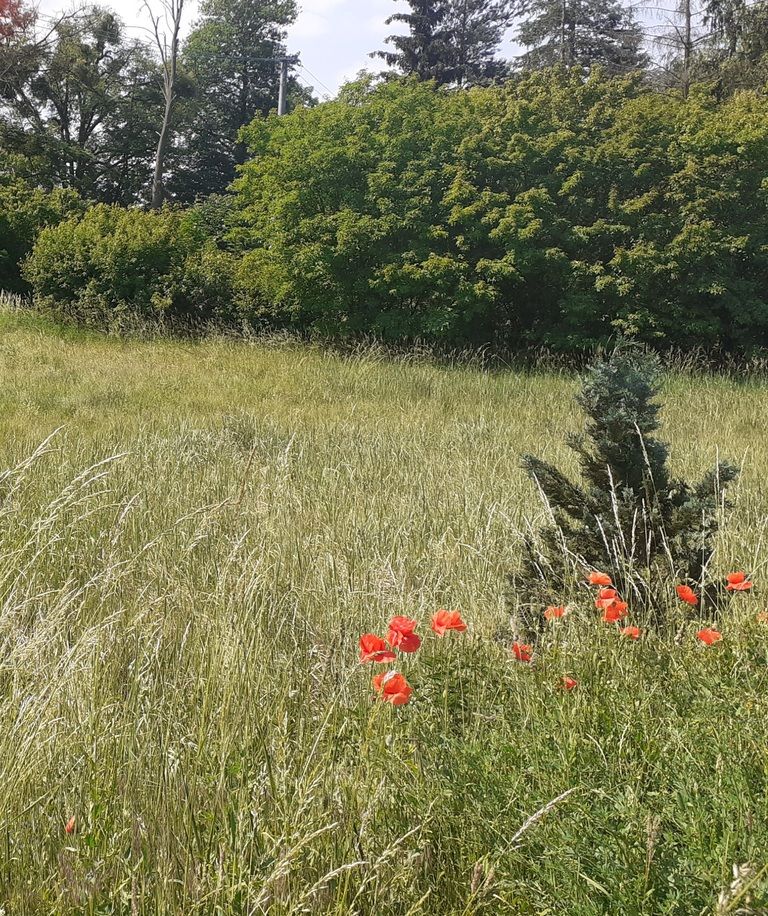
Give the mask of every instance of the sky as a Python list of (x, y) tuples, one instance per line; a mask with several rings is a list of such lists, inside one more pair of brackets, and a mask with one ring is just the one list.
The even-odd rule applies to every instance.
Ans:
[(301, 55), (301, 62), (306, 69), (299, 71), (299, 76), (315, 86), (316, 92), (321, 98), (331, 89), (334, 93), (344, 81), (353, 78), (362, 68), (381, 69), (384, 64), (368, 57), (368, 52), (384, 48), (384, 38), (393, 31), (385, 25), (385, 19), (401, 6), (390, 0), (302, 0), (300, 14), (289, 34), (288, 42), (291, 51)]
[[(385, 25), (386, 18), (394, 12), (407, 9), (405, 4), (396, 0), (300, 0), (300, 14), (287, 36), (289, 53), (300, 55), (303, 67), (295, 73), (306, 84), (314, 87), (316, 95), (321, 99), (334, 94), (342, 83), (352, 78), (363, 68), (378, 70), (383, 69), (383, 62), (370, 59), (369, 52), (384, 48), (384, 38), (395, 29)], [(143, 11), (141, 0), (96, 0), (116, 11), (129, 26), (135, 28), (149, 23)], [(43, 13), (59, 12), (69, 7), (71, 0), (42, 0), (40, 7)], [(195, 18), (196, 0), (187, 0), (187, 11), (185, 19), (188, 24)], [(501, 54), (513, 55), (511, 41)]]
[[(383, 61), (370, 58), (369, 52), (384, 49), (386, 36), (400, 30), (396, 25), (386, 26), (386, 19), (394, 12), (407, 10), (407, 5), (396, 0), (300, 0), (300, 15), (289, 33), (288, 44), (292, 53), (299, 53), (304, 68), (298, 71), (299, 77), (315, 87), (317, 95), (322, 99), (329, 91), (335, 93), (343, 82), (352, 78), (363, 68), (381, 70), (385, 66)], [(510, 40), (500, 54), (512, 55), (512, 44)]]

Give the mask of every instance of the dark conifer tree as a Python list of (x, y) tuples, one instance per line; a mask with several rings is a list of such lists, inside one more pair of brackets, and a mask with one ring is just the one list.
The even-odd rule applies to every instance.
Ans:
[(596, 65), (604, 66), (611, 74), (627, 72), (645, 67), (647, 60), (642, 50), (642, 32), (631, 10), (625, 8), (619, 0), (523, 0), (520, 9), (524, 19), (518, 31), (518, 41), (529, 49), (519, 60), (522, 69), (536, 69), (559, 64), (570, 67), (580, 67), (586, 70)]
[[(695, 485), (673, 477), (669, 467), (669, 447), (655, 436), (659, 423), (659, 365), (656, 357), (632, 349), (620, 348), (609, 358), (599, 361), (588, 374), (577, 402), (587, 415), (585, 433), (568, 440), (581, 466), (582, 482), (574, 483), (555, 467), (530, 454), (523, 458), (523, 466), (545, 500), (550, 522), (526, 540), (522, 565), (512, 579), (514, 595), (529, 602), (524, 622), (532, 636), (540, 625), (542, 604), (562, 604), (564, 594), (591, 569), (607, 572), (625, 597), (644, 610), (649, 622), (661, 626), (675, 583), (701, 584), (713, 552), (719, 509), (725, 504), (723, 489), (739, 475), (736, 466), (722, 463)], [(710, 592), (705, 603), (717, 605), (718, 594)]]
[(510, 68), (507, 62), (498, 58), (497, 53), (505, 33), (512, 23), (513, 5), (512, 0), (451, 0), (446, 25), (453, 62), (451, 81), (461, 86), (486, 84), (507, 76)]
[(385, 24), (401, 23), (407, 26), (408, 34), (390, 36), (385, 40), (393, 49), (375, 52), (371, 56), (383, 58), (388, 65), (407, 75), (415, 75), (424, 80), (433, 79), (442, 84), (450, 82), (452, 77), (452, 53), (450, 48), (446, 23), (449, 12), (449, 0), (406, 0), (411, 12), (398, 12), (388, 18)]

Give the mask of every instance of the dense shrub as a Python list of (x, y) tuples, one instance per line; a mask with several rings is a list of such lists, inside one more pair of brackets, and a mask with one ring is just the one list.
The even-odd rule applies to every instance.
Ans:
[(169, 318), (190, 321), (222, 320), (231, 317), (234, 307), (233, 258), (215, 246), (195, 213), (169, 209), (157, 213), (123, 209), (117, 206), (98, 205), (89, 210), (82, 219), (72, 219), (43, 231), (24, 267), (24, 276), (31, 283), (39, 306), (82, 320), (101, 323), (117, 315), (127, 314), (148, 318)]
[(746, 348), (768, 344), (768, 99), (747, 92), (721, 104), (700, 89), (687, 100), (648, 91), (638, 79), (615, 80), (555, 72), (535, 75), (507, 86), (451, 93), (423, 83), (358, 84), (347, 89), (337, 101), (253, 124), (243, 132), (252, 154), (238, 182), (242, 242), (247, 249), (248, 283), (255, 310), (278, 324), (335, 333), (371, 331), (393, 340), (420, 337), (451, 343), (542, 344), (563, 349), (590, 347), (619, 330), (658, 345)]
[(86, 206), (74, 191), (59, 189), (49, 192), (31, 186), (21, 179), (0, 178), (0, 289), (23, 293), (26, 288), (20, 272), (21, 262), (31, 250), (40, 231), (47, 226), (55, 225), (68, 217), (83, 211)]

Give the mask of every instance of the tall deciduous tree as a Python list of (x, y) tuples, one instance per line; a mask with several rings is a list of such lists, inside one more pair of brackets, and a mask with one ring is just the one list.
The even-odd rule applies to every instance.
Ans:
[(0, 0), (0, 41), (5, 42), (15, 37), (30, 25), (34, 19), (34, 13), (23, 6), (20, 0)]
[(160, 100), (152, 86), (156, 68), (143, 46), (125, 40), (120, 22), (113, 14), (98, 7), (77, 11), (59, 20), (46, 36), (24, 35), (0, 44), (0, 145), (7, 159), (16, 156), (17, 172), (42, 185), (73, 187), (85, 196), (126, 203), (136, 199), (147, 182), (152, 138), (151, 130)]
[[(186, 42), (183, 55), (184, 66), (194, 81), (197, 96), (189, 107), (189, 124), (186, 130), (183, 154), (174, 187), (175, 192), (184, 199), (224, 191), (234, 177), (236, 166), (244, 161), (245, 150), (238, 140), (238, 131), (259, 114), (265, 115), (278, 105), (278, 58), (286, 56), (286, 28), (297, 18), (296, 0), (202, 0), (200, 17)], [(291, 77), (289, 88), (289, 101), (308, 100), (312, 97)]]
[(161, 60), (163, 77), (162, 84), (164, 103), (163, 112), (155, 157), (151, 197), (151, 208), (158, 209), (165, 199), (165, 175), (166, 161), (172, 138), (173, 125), (172, 123), (178, 96), (177, 84), (180, 47), (180, 33), (184, 4), (184, 0), (159, 0), (159, 10), (155, 11), (148, 0), (145, 0), (145, 6), (150, 17), (156, 46)]
[(645, 56), (641, 51), (642, 32), (631, 11), (623, 6), (619, 0), (524, 0), (521, 9), (524, 19), (518, 30), (518, 41), (529, 49), (520, 59), (520, 65), (525, 69), (534, 69), (559, 64), (587, 69), (600, 64), (612, 73), (622, 73), (641, 68), (645, 63)]
[[(699, 0), (677, 0), (672, 9), (661, 10), (666, 14), (665, 22), (655, 40), (662, 52), (661, 59), (663, 76), (661, 84), (680, 90), (682, 97), (687, 99), (692, 82), (699, 78), (709, 80), (716, 76), (716, 71), (724, 59), (720, 52), (718, 32), (724, 24), (728, 14), (721, 19), (718, 11), (710, 18), (704, 4)], [(723, 11), (730, 0), (726, 0), (722, 7)], [(713, 10), (719, 5), (716, 1), (712, 6)], [(720, 19), (718, 24), (714, 25), (714, 19)]]

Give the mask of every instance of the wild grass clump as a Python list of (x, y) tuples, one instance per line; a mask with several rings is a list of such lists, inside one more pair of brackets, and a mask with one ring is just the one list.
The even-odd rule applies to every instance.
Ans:
[[(70, 336), (4, 314), (0, 344), (0, 646), (0, 905), (10, 914), (424, 914), (527, 913), (569, 916), (686, 914), (765, 909), (768, 836), (768, 627), (762, 618), (767, 504), (761, 423), (767, 390), (758, 382), (666, 376), (663, 409), (674, 473), (687, 479), (701, 474), (725, 441), (743, 465), (730, 524), (716, 534), (712, 576), (749, 569), (754, 588), (737, 592), (717, 623), (720, 639), (707, 646), (696, 633), (711, 626), (698, 609), (671, 639), (645, 628), (637, 640), (595, 613), (593, 586), (549, 622), (525, 662), (494, 636), (507, 620), (504, 574), (516, 549), (509, 533), (543, 521), (515, 455), (535, 451), (573, 475), (577, 467), (562, 434), (579, 428), (571, 377), (412, 365), (226, 342), (120, 341), (92, 335)], [(360, 663), (360, 635), (387, 636), (396, 617), (395, 633), (424, 640), (391, 662)], [(412, 691), (405, 706), (381, 701), (370, 681), (390, 669), (402, 674)]]

